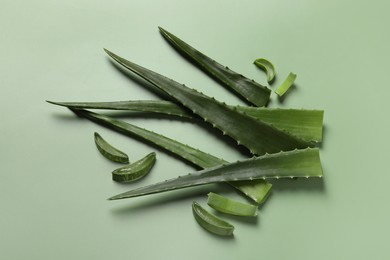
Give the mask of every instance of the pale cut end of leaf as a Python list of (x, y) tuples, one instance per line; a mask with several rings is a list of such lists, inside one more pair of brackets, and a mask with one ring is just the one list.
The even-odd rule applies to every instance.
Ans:
[(290, 88), (294, 83), (295, 79), (296, 79), (297, 75), (293, 73), (290, 73), (285, 80), (275, 91), (276, 94), (280, 97), (282, 97)]
[(267, 76), (267, 79), (268, 83), (274, 82), (273, 81), (276, 75), (276, 71), (274, 65), (268, 60), (263, 58), (259, 58), (254, 61), (254, 64), (259, 68), (265, 71)]

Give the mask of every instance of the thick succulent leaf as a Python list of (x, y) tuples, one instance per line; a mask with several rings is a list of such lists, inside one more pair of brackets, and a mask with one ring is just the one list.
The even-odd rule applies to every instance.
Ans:
[(154, 184), (129, 191), (109, 198), (111, 200), (130, 198), (163, 192), (212, 183), (231, 181), (237, 181), (258, 179), (279, 178), (310, 177), (322, 177), (322, 170), (318, 148), (307, 148), (305, 149), (276, 153), (278, 154), (267, 154), (262, 156), (210, 168)]
[(165, 114), (178, 116), (183, 117), (191, 117), (191, 113), (185, 108), (174, 103), (170, 101), (158, 100), (154, 101), (154, 100), (132, 100), (128, 101), (124, 101), (102, 102), (60, 102), (46, 101), (49, 103), (57, 105), (64, 106), (69, 108), (82, 109), (96, 109), (119, 110), (127, 110), (141, 112), (149, 112)]
[[(114, 130), (130, 135), (135, 136), (160, 147), (161, 148), (171, 152), (184, 159), (202, 168), (207, 168), (229, 163), (224, 160), (174, 140), (164, 136), (117, 119), (107, 116), (84, 110), (72, 110), (78, 115), (89, 119), (95, 122), (105, 125)], [(263, 203), (270, 192), (272, 184), (266, 181), (260, 179), (260, 180), (245, 181), (239, 182), (227, 182), (229, 184), (243, 193), (249, 198), (258, 203)]]
[(224, 66), (195, 49), (174, 35), (160, 27), (159, 28), (161, 33), (165, 39), (167, 39), (172, 46), (183, 54), (193, 62), (202, 68), (208, 74), (226, 86), (232, 89), (237, 93), (254, 105), (261, 107), (266, 105), (270, 97), (270, 90), (266, 87), (235, 72)]
[[(228, 106), (230, 107), (272, 125), (278, 129), (283, 130), (304, 140), (311, 142), (322, 142), (323, 117), (323, 110), (289, 109), (270, 108), (241, 106)], [(63, 106), (70, 108), (83, 109), (83, 108), (100, 109), (125, 110), (158, 113), (190, 118), (194, 115), (187, 109), (175, 103), (168, 101), (159, 101), (140, 100), (136, 101), (99, 102), (55, 102), (47, 101), (50, 103)]]
[(211, 123), (213, 127), (220, 129), (222, 133), (231, 137), (235, 140), (249, 149), (252, 154), (261, 155), (268, 153), (277, 153), (281, 151), (286, 151), (298, 148), (305, 148), (314, 145), (286, 132), (278, 129), (260, 120), (256, 119), (229, 107), (225, 104), (220, 102), (197, 91), (189, 88), (161, 75), (140, 66), (122, 58), (107, 50), (106, 51), (112, 58), (123, 66), (146, 80), (164, 92), (202, 118), (206, 121)]

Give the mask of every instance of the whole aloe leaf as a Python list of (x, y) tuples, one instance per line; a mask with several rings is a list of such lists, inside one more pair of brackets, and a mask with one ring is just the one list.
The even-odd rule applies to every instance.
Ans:
[(205, 55), (180, 39), (171, 33), (159, 27), (159, 29), (164, 38), (177, 50), (203, 69), (208, 74), (222, 83), (226, 86), (232, 89), (242, 97), (254, 105), (261, 107), (266, 105), (270, 97), (271, 91), (266, 87), (254, 81), (247, 78), (242, 75), (231, 70)]
[[(214, 156), (164, 136), (117, 119), (107, 116), (84, 110), (72, 110), (78, 115), (89, 119), (100, 124), (107, 126), (111, 129), (130, 135), (135, 136), (160, 147), (161, 148), (171, 152), (184, 159), (202, 168), (209, 168), (228, 163), (227, 161)], [(258, 203), (263, 203), (269, 194), (272, 186), (269, 182), (260, 179), (258, 180), (235, 182), (227, 182), (229, 184), (243, 193), (249, 198)]]
[(188, 187), (196, 186), (219, 182), (250, 180), (256, 179), (279, 178), (310, 177), (322, 177), (322, 170), (318, 148), (309, 148), (305, 149), (276, 153), (278, 154), (268, 154), (241, 161), (207, 169), (154, 184), (129, 191), (109, 198), (111, 200), (130, 198), (180, 189)]
[(298, 148), (305, 148), (314, 145), (285, 132), (278, 129), (262, 121), (256, 119), (229, 107), (225, 104), (178, 83), (173, 80), (126, 60), (107, 50), (105, 51), (116, 61), (123, 66), (152, 84), (192, 111), (194, 113), (200, 116), (206, 121), (212, 124), (212, 126), (221, 130), (223, 134), (227, 135), (236, 140), (238, 144), (241, 144), (248, 148), (252, 154), (261, 155), (268, 153), (274, 153), (291, 150)]
[[(229, 107), (270, 124), (279, 129), (287, 132), (309, 142), (321, 142), (322, 140), (323, 119), (324, 111), (320, 110), (267, 108), (261, 107), (235, 106), (229, 106)], [(57, 102), (47, 101), (50, 103), (70, 108), (83, 109), (100, 109), (125, 110), (158, 113), (183, 117), (190, 118), (194, 115), (189, 110), (171, 101), (155, 100), (139, 100), (135, 101), (97, 102)]]

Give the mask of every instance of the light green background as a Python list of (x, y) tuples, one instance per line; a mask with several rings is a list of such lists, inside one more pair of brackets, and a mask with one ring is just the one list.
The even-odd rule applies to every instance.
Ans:
[[(296, 1), (267, 0), (215, 1), (206, 0), (188, 1), (87, 1), (47, 1), (0, 0), (0, 104), (1, 108), (0, 163), (0, 259), (287, 259), (387, 259), (389, 235), (389, 175), (388, 171), (389, 95), (389, 2), (377, 0), (367, 1), (304, 0)], [(135, 185), (119, 185), (111, 181), (110, 173), (117, 165), (106, 161), (97, 151), (93, 142), (93, 132), (98, 131), (108, 140), (129, 154), (133, 161), (154, 150), (146, 145), (76, 117), (68, 110), (47, 104), (44, 100), (69, 101), (101, 101), (157, 98), (153, 94), (131, 81), (113, 66), (101, 48), (107, 48), (127, 58), (232, 104), (241, 102), (179, 56), (159, 35), (157, 26), (162, 26), (225, 65), (263, 83), (266, 75), (251, 64), (255, 58), (264, 57), (272, 60), (279, 74), (274, 86), (280, 84), (290, 71), (297, 73), (296, 87), (281, 104), (273, 97), (272, 107), (312, 108), (325, 110), (324, 145), (320, 148), (325, 177), (323, 181), (309, 180), (276, 183), (272, 195), (262, 208), (256, 221), (228, 218), (236, 227), (234, 239), (223, 239), (209, 234), (195, 223), (190, 206), (193, 199), (205, 205), (207, 191), (213, 190), (239, 197), (236, 193), (217, 185), (129, 200), (110, 202), (106, 198), (129, 189), (186, 173), (194, 169), (158, 150), (158, 161), (151, 175)], [(131, 121), (232, 161), (243, 157), (226, 143), (209, 134), (209, 130), (189, 123), (156, 119), (135, 118)]]

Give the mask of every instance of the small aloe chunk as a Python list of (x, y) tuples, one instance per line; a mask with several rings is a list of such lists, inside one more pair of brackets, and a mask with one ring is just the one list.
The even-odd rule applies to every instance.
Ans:
[(289, 73), (289, 74), (285, 80), (275, 91), (276, 94), (281, 97), (287, 92), (294, 83), (295, 79), (296, 79), (297, 75), (293, 73)]
[(147, 155), (143, 158), (131, 164), (121, 167), (117, 169), (112, 172), (112, 176), (113, 180), (118, 182), (125, 183), (133, 182), (138, 180), (146, 176), (150, 171), (154, 165), (156, 160), (156, 154), (157, 153), (153, 152)]
[(206, 210), (196, 202), (194, 201), (192, 205), (192, 208), (194, 216), (199, 225), (201, 226), (208, 231), (217, 235), (226, 236), (230, 236), (232, 235), (234, 231), (234, 227), (233, 225), (218, 217), (211, 213)]
[(258, 207), (250, 204), (244, 203), (239, 202), (228, 198), (212, 192), (211, 191), (208, 195), (208, 199), (207, 204), (214, 209), (223, 213), (239, 216), (256, 216)]
[(123, 66), (152, 84), (195, 113), (211, 124), (212, 126), (221, 130), (223, 134), (230, 136), (240, 144), (248, 148), (251, 153), (257, 155), (262, 155), (266, 153), (274, 153), (309, 147), (314, 145), (314, 144), (301, 139), (286, 132), (278, 129), (262, 121), (244, 114), (229, 107), (225, 104), (214, 99), (195, 90), (184, 86), (172, 80), (157, 73), (142, 67), (118, 56), (110, 51), (105, 50), (113, 59)]
[(254, 105), (261, 107), (266, 105), (270, 97), (270, 90), (266, 87), (235, 72), (220, 64), (202, 53), (186, 43), (171, 33), (170, 33), (159, 26), (159, 29), (164, 38), (176, 49), (182, 53), (199, 66), (209, 75), (233, 90), (248, 101)]
[(254, 63), (258, 68), (263, 69), (266, 73), (267, 77), (267, 81), (270, 83), (274, 80), (276, 73), (276, 71), (273, 64), (269, 61), (268, 60), (263, 58), (259, 58), (254, 61)]
[(95, 143), (99, 151), (103, 156), (112, 161), (122, 163), (128, 163), (129, 159), (127, 155), (123, 152), (114, 147), (110, 144), (104, 139), (96, 132), (94, 134)]
[(281, 152), (276, 154), (267, 154), (262, 156), (210, 168), (206, 169), (154, 184), (125, 192), (109, 198), (111, 200), (123, 199), (170, 191), (194, 186), (205, 185), (211, 183), (260, 179), (278, 178), (313, 177), (322, 177), (322, 170), (318, 148), (306, 148), (308, 149), (297, 150), (285, 152)]

